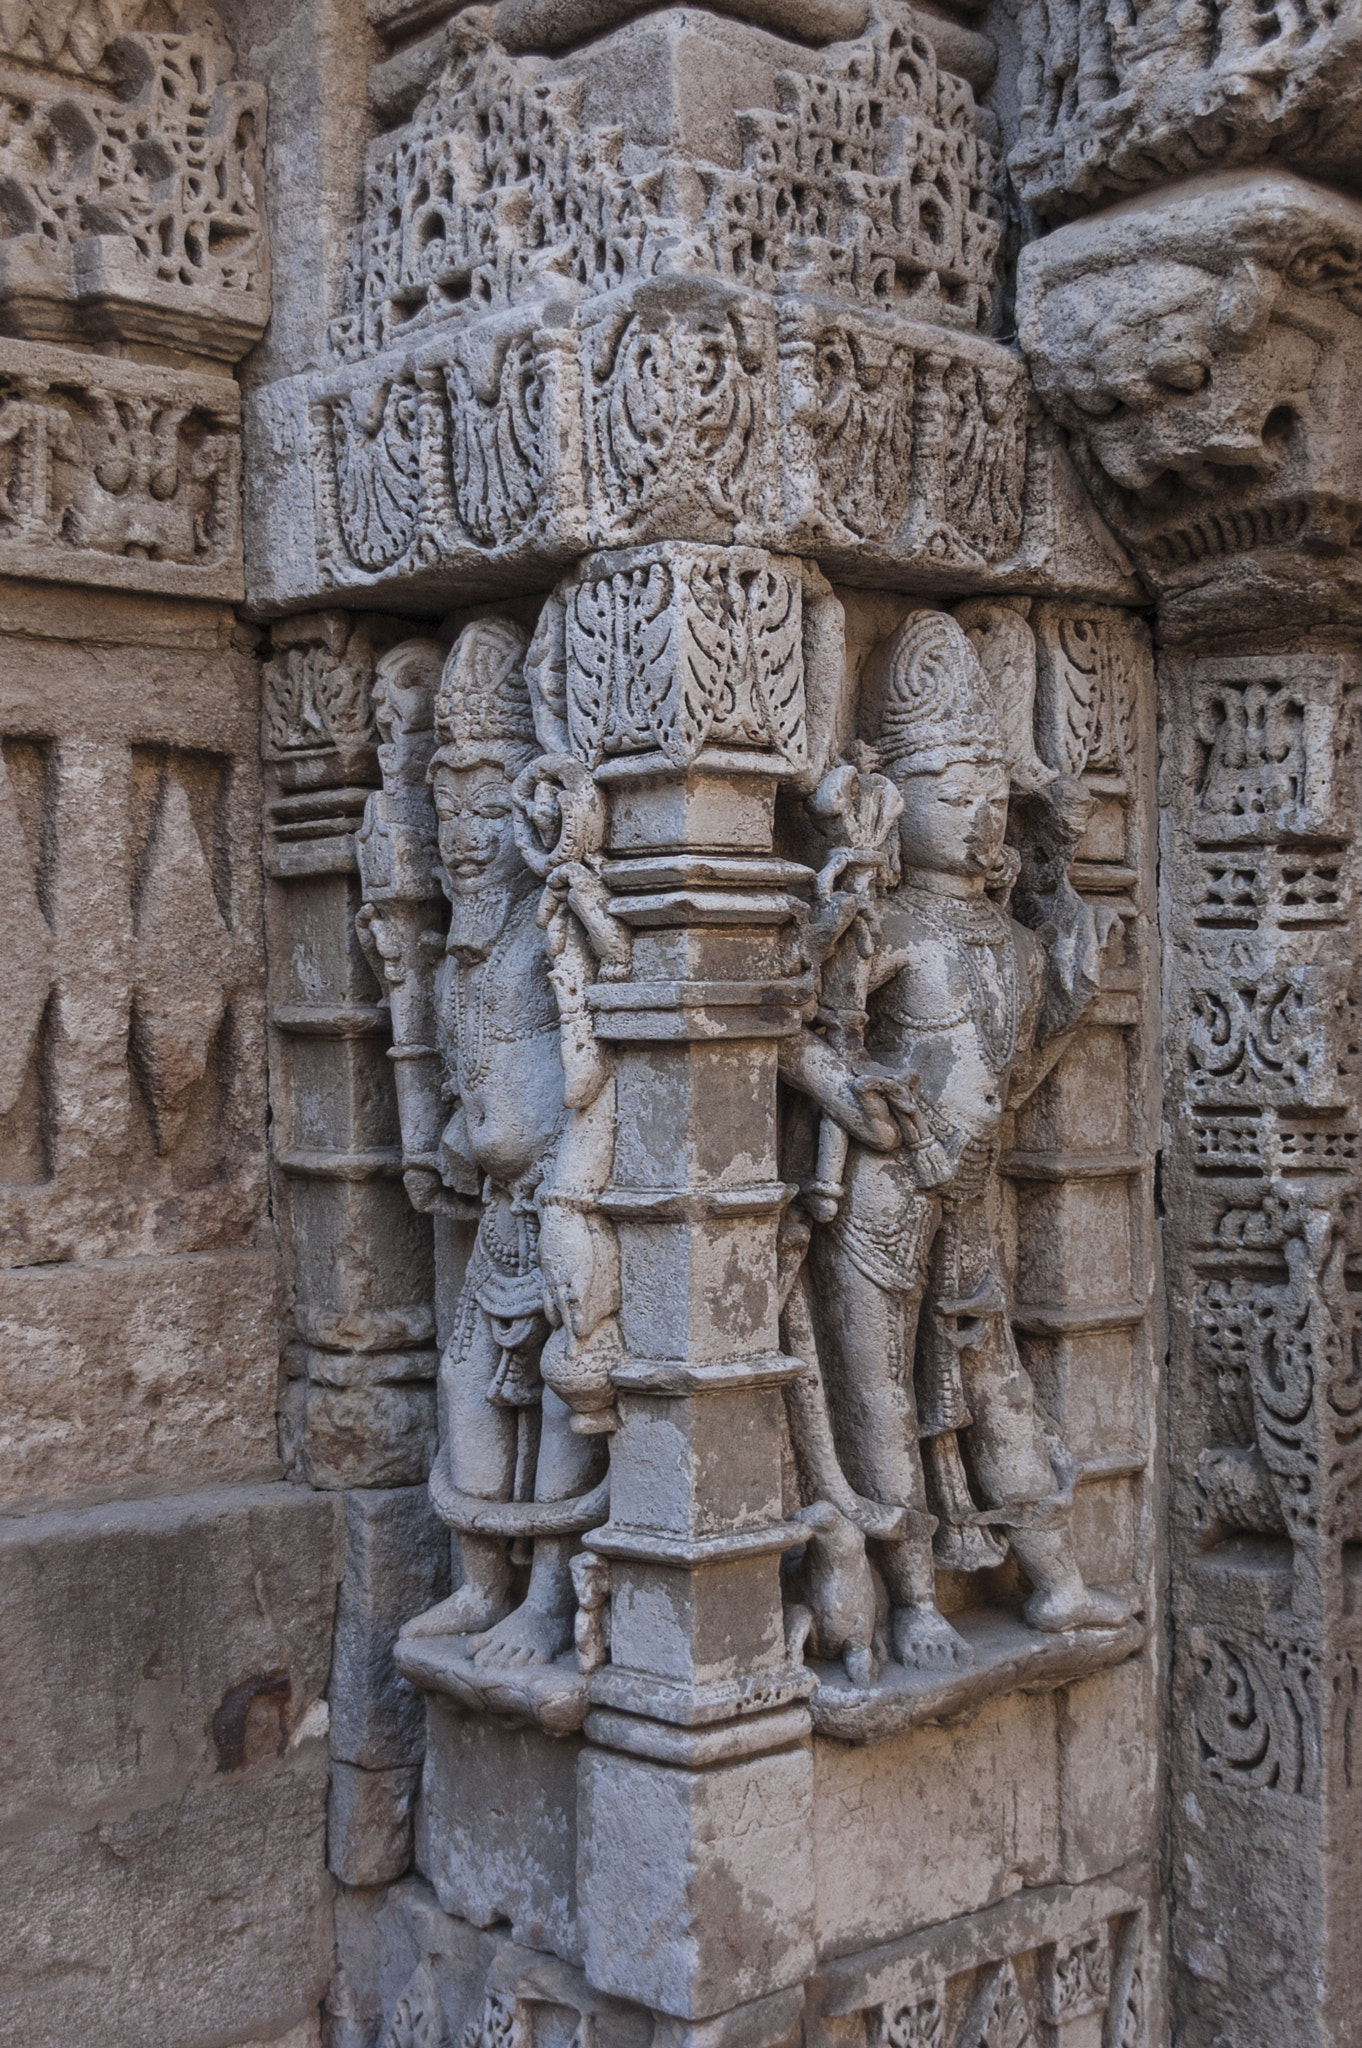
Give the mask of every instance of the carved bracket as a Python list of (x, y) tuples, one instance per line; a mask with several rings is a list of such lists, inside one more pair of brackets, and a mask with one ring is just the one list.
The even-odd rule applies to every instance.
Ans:
[(1161, 601), (1164, 634), (1178, 640), (1198, 634), (1362, 621), (1362, 447), (1346, 397), (1362, 367), (1362, 204), (1286, 173), (1225, 173), (1126, 207), (1118, 214), (1068, 226), (1024, 249), (1019, 266), (1019, 330), (1042, 401), (1069, 433), (1076, 463), (1104, 513)]

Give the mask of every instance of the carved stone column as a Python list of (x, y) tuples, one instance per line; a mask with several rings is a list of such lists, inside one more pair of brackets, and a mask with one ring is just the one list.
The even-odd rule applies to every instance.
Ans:
[[(611, 1662), (593, 1677), (579, 1777), (579, 1879), (585, 1968), (593, 1984), (686, 2020), (752, 2006), (740, 2024), (752, 2043), (782, 2040), (802, 2006), (802, 1982), (813, 1962), (811, 1674), (786, 1651), (779, 1569), (782, 1551), (805, 1540), (803, 1525), (782, 1520), (782, 1386), (800, 1367), (780, 1353), (776, 1234), (788, 1194), (777, 1163), (776, 1041), (799, 1026), (789, 936), (810, 871), (772, 854), (776, 788), (807, 764), (803, 581), (800, 563), (749, 550), (675, 545), (589, 559), (559, 594), (568, 744), (608, 793), (611, 912), (631, 934), (631, 975), (593, 991), (597, 1034), (614, 1048), (618, 1119), (613, 1174), (600, 1203), (620, 1237), (622, 1361), (613, 1366), (620, 1426), (611, 1440), (611, 1519), (585, 1541), (611, 1568)], [(665, 623), (658, 656), (633, 673), (618, 658), (645, 620)]]
[(1165, 1250), (1170, 1301), (1175, 1640), (1173, 1754), (1174, 2007), (1187, 2048), (1232, 2039), (1243, 2048), (1350, 2042), (1362, 1996), (1356, 1846), (1362, 1813), (1353, 1756), (1362, 1647), (1348, 1558), (1361, 1533), (1362, 1408), (1355, 1272), (1359, 1265), (1358, 713), (1361, 478), (1353, 392), (1362, 362), (1362, 205), (1289, 174), (1246, 171), (1174, 189), (1034, 244), (1023, 259), (1022, 330), (1042, 395), (1074, 437), (1076, 461), (1160, 600), (1164, 913), (1167, 933)]
[[(1161, 2002), (1151, 1745), (1155, 1693), (1152, 1283), (1150, 671), (1137, 587), (1004, 342), (1003, 193), (985, 37), (909, 7), (591, 13), (446, 8), (374, 7), (394, 54), (371, 75), (375, 136), (324, 364), (305, 352), (252, 392), (252, 607), (303, 637), (343, 605), (410, 619), (375, 673), (382, 785), (365, 798), (358, 927), (384, 999), (400, 1086), (383, 1179), (354, 1197), (376, 1238), (397, 1185), (434, 1226), (440, 1430), (430, 1498), (455, 1539), (453, 1592), (405, 1618), (395, 1662), (425, 1702), (427, 1738), (411, 1875), (345, 1902), (333, 2042), (600, 2040), (602, 2048), (1157, 2042)], [(335, 808), (340, 766), (293, 811), (300, 841)]]

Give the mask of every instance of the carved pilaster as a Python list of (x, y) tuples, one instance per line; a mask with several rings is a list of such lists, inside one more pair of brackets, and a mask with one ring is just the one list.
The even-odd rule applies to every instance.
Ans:
[(1357, 1126), (1359, 1085), (1357, 844), (1358, 456), (1350, 392), (1357, 356), (1357, 201), (1277, 170), (1222, 173), (1057, 232), (1023, 256), (1022, 329), (1041, 394), (1071, 436), (1078, 465), (1161, 603), (1163, 901), (1167, 931), (1165, 1253), (1169, 1284), (1174, 1616), (1173, 1826), (1175, 2014), (1189, 2048), (1229, 2039), (1257, 2048), (1285, 2040), (1331, 2046), (1351, 2038), (1358, 2004), (1353, 1735), (1360, 1650), (1347, 1558), (1358, 1537)]
[[(375, 660), (401, 631), (395, 622), (332, 612), (308, 614), (276, 625), (265, 670), (263, 753), (266, 759), (274, 1156), (278, 1205), (293, 1302), (283, 1413), (285, 1455), (312, 1484), (332, 1487), (413, 1485), (425, 1481), (434, 1447), (434, 1314), (429, 1223), (406, 1200), (383, 996), (355, 936), (359, 891), (355, 836), (378, 773), (372, 696)], [(344, 1254), (350, 1243), (365, 1247), (357, 1259)]]

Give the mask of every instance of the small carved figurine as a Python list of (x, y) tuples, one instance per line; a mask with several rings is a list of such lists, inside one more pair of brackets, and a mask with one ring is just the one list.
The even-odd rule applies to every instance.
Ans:
[[(904, 621), (872, 675), (880, 776), (861, 771), (860, 809), (874, 809), (877, 784), (879, 820), (897, 828), (900, 874), (870, 908), (864, 889), (843, 892), (846, 933), (824, 967), (821, 1024), (784, 1043), (782, 1076), (815, 1101), (839, 1134), (820, 1146), (805, 1314), (815, 1304), (822, 1372), (840, 1460), (855, 1495), (904, 1511), (904, 1533), (877, 1545), (889, 1597), (888, 1649), (902, 1664), (947, 1670), (969, 1663), (969, 1648), (936, 1607), (935, 1565), (969, 1569), (1002, 1561), (1001, 1529), (1032, 1584), (1025, 1618), (1045, 1630), (1118, 1625), (1128, 1614), (1121, 1600), (1085, 1586), (1073, 1555), (1064, 1454), (1049, 1441), (1013, 1337), (987, 1200), (998, 1166), (1002, 1117), (1048, 1074), (1092, 995), (1113, 912), (1098, 926), (1066, 873), (1088, 814), (1084, 790), (1030, 762), (1026, 856), (1008, 849), (1009, 753), (989, 684), (965, 631), (945, 612), (919, 611)], [(992, 899), (1012, 884), (1041, 929), (1019, 924)]]

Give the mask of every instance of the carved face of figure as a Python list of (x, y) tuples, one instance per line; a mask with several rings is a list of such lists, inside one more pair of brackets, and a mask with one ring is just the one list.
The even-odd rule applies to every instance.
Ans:
[(899, 823), (904, 867), (967, 878), (983, 878), (995, 869), (1001, 856), (1007, 820), (1009, 785), (1007, 770), (1002, 764), (957, 761), (934, 773), (906, 774), (897, 780), (905, 804)]
[[(382, 658), (376, 668), (374, 690), (374, 716), (380, 737), (379, 762), (386, 782), (422, 783), (433, 744), (432, 723), (432, 693), (441, 651), (429, 643), (419, 642), (398, 646)], [(424, 736), (424, 746), (414, 740), (416, 735)]]
[(439, 852), (452, 891), (472, 895), (490, 887), (505, 887), (524, 872), (514, 837), (510, 778), (494, 763), (481, 763), (466, 769), (440, 765), (434, 775), (434, 800), (438, 823)]
[(1249, 479), (1268, 477), (1287, 457), (1293, 424), (1306, 409), (1319, 350), (1308, 334), (1271, 318), (1281, 279), (1258, 264), (1243, 263), (1227, 277), (1190, 264), (1147, 260), (1054, 289), (1042, 307), (1046, 353), (1037, 380), (1046, 400), (1056, 400), (1067, 423), (1079, 429), (1112, 482), (1140, 496), (1176, 477), (1200, 491), (1224, 489), (1227, 471), (1245, 472)]

